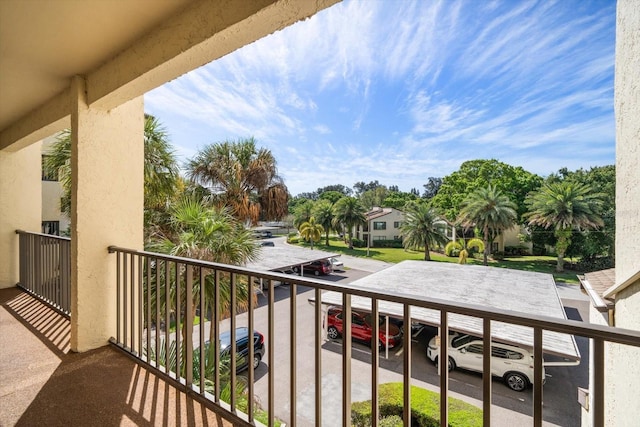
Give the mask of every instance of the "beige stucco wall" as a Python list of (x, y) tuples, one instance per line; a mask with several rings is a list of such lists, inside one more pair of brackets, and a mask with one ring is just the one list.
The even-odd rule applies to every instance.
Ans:
[(76, 95), (77, 111), (72, 114), (72, 204), (74, 208), (72, 215), (72, 291), (71, 346), (73, 351), (83, 351), (105, 345), (110, 337), (116, 335), (116, 256), (108, 253), (108, 246), (113, 245), (134, 249), (143, 249), (143, 177), (144, 155), (143, 131), (144, 127), (142, 98), (137, 98), (107, 112), (87, 106), (84, 79), (75, 77), (72, 86)]
[[(394, 236), (400, 236), (400, 228), (394, 228), (394, 222), (404, 222), (404, 216), (402, 212), (398, 210), (393, 209), (390, 213), (381, 217), (377, 218), (370, 221), (371, 244), (375, 246), (375, 241), (377, 237), (384, 236), (386, 240), (393, 240)], [(386, 230), (374, 230), (374, 222), (386, 222)]]
[(14, 152), (0, 151), (0, 213), (0, 275), (0, 289), (15, 286), (19, 279), (18, 260), (18, 236), (14, 233), (18, 229), (34, 232), (39, 232), (41, 228), (41, 198), (40, 194), (41, 170), (41, 157), (39, 143)]
[[(615, 94), (616, 142), (616, 284), (620, 284), (640, 270), (640, 241), (638, 237), (640, 233), (640, 9), (637, 0), (618, 0), (617, 6)], [(618, 346), (611, 346), (611, 358), (606, 376), (606, 426), (629, 426), (636, 425), (640, 419), (640, 407), (637, 388), (640, 377), (640, 349)], [(640, 330), (640, 283), (634, 283), (616, 295), (615, 326), (620, 327), (631, 328)]]

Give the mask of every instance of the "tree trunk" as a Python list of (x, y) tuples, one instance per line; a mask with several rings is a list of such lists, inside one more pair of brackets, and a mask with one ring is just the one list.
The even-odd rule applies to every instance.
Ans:
[(348, 241), (349, 239), (348, 245), (349, 249), (353, 249), (352, 236), (352, 232), (349, 232), (348, 235)]
[(430, 255), (430, 251), (429, 246), (427, 242), (425, 242), (425, 246), (424, 259), (426, 261), (431, 261)]
[(564, 253), (558, 252), (557, 257), (557, 261), (556, 272), (563, 272), (564, 270)]
[(483, 263), (485, 266), (489, 266), (488, 265), (489, 245), (488, 244), (489, 230), (487, 225), (485, 225), (483, 232), (483, 240), (484, 246), (483, 259)]
[(325, 238), (326, 246), (329, 246), (329, 233), (330, 232), (326, 231)]

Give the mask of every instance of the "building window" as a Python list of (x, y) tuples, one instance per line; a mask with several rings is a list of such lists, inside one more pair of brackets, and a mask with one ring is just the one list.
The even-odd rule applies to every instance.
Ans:
[(56, 235), (60, 235), (59, 225), (59, 221), (43, 221), (42, 224), (42, 232), (43, 234)]
[(373, 229), (376, 230), (386, 230), (386, 222), (373, 222)]
[(382, 241), (386, 240), (386, 236), (373, 236), (373, 240), (376, 241)]
[(402, 240), (402, 236), (394, 235), (393, 238), (393, 240), (400, 241)]
[(42, 155), (42, 180), (45, 181), (58, 181), (58, 171), (56, 170), (50, 170), (45, 166), (46, 162), (46, 158), (52, 156)]
[(394, 228), (401, 228), (399, 227), (403, 224), (402, 223), (401, 221), (395, 221), (394, 224)]
[(497, 242), (493, 242), (492, 245), (492, 253), (498, 252), (499, 250), (499, 243)]

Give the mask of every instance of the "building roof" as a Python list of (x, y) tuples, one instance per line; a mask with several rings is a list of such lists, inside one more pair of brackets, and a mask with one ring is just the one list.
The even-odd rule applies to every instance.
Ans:
[(614, 307), (614, 297), (606, 298), (602, 295), (615, 284), (615, 268), (592, 272), (584, 274), (584, 276), (577, 276), (580, 280), (581, 288), (586, 292), (595, 308), (600, 311), (604, 311)]
[[(369, 211), (365, 213), (366, 220), (370, 220), (374, 219), (387, 215), (393, 212), (394, 208), (386, 208), (374, 207)], [(397, 211), (400, 212), (401, 214), (401, 211)]]
[(295, 246), (283, 245), (281, 246), (265, 246), (261, 247), (260, 255), (257, 260), (246, 264), (248, 268), (265, 271), (269, 271), (284, 270), (296, 266), (307, 264), (314, 261), (338, 256), (340, 255), (319, 250), (312, 250)]
[[(421, 295), (452, 302), (480, 305), (495, 309), (510, 310), (526, 314), (542, 315), (566, 320), (566, 315), (556, 288), (555, 282), (552, 275), (548, 274), (481, 266), (417, 261), (404, 261), (389, 268), (353, 282), (352, 285), (374, 290), (406, 294)], [(494, 340), (533, 348), (533, 328), (496, 322), (492, 322), (492, 336)], [(545, 331), (543, 335), (543, 347), (545, 352), (572, 359), (579, 360), (580, 354), (574, 339), (571, 335)], [(483, 330), (482, 319), (454, 314), (449, 314), (449, 329), (480, 336)], [(437, 310), (412, 307), (411, 316), (414, 320), (439, 327), (440, 314)], [(403, 317), (403, 308), (401, 304), (384, 301), (379, 301), (379, 313), (395, 317)], [(371, 303), (370, 299), (353, 295), (351, 300), (353, 309), (370, 311)], [(342, 305), (342, 294), (335, 292), (327, 292), (322, 295), (322, 304)]]

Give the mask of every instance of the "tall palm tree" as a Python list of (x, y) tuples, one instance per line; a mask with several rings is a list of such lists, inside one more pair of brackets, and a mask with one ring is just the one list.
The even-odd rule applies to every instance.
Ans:
[(312, 217), (307, 221), (300, 225), (299, 231), (302, 237), (306, 240), (310, 240), (311, 244), (311, 249), (313, 249), (314, 242), (319, 241), (324, 231), (324, 227), (321, 224), (317, 223), (314, 217)]
[[(170, 144), (167, 132), (158, 119), (151, 115), (145, 114), (144, 129), (144, 190), (145, 228), (148, 229), (152, 224), (154, 216), (152, 211), (166, 210), (167, 202), (177, 193), (179, 186), (179, 170), (174, 152)], [(61, 198), (61, 212), (71, 217), (71, 133), (68, 128), (59, 134), (45, 157), (44, 168), (49, 171), (56, 171), (64, 192)]]
[(331, 202), (327, 200), (319, 200), (315, 205), (313, 209), (313, 215), (317, 223), (321, 225), (324, 229), (325, 235), (325, 242), (326, 246), (329, 246), (329, 232), (333, 225), (334, 214), (333, 211), (333, 206)]
[(437, 214), (435, 210), (426, 203), (409, 203), (405, 207), (404, 221), (400, 228), (403, 239), (403, 246), (406, 248), (424, 248), (424, 261), (430, 261), (430, 248), (439, 244), (445, 244), (447, 241), (446, 232), (440, 217)]
[(336, 227), (340, 224), (344, 226), (347, 230), (349, 249), (353, 249), (353, 228), (358, 225), (366, 223), (365, 209), (359, 201), (359, 200), (354, 197), (344, 197), (336, 202), (333, 209), (334, 213), (334, 227)]
[(507, 196), (493, 186), (490, 185), (484, 188), (479, 188), (468, 196), (462, 203), (458, 221), (465, 227), (475, 227), (482, 231), (484, 248), (483, 255), (483, 259), (484, 265), (488, 265), (488, 256), (490, 253), (490, 248), (489, 241), (491, 232), (495, 236), (500, 232), (510, 228), (516, 223), (517, 215), (516, 211), (517, 207)]
[(564, 271), (564, 255), (571, 242), (571, 230), (595, 229), (604, 225), (600, 212), (602, 204), (602, 194), (593, 192), (592, 188), (587, 185), (566, 181), (560, 182), (546, 182), (539, 190), (528, 195), (526, 201), (530, 211), (525, 215), (531, 225), (537, 225), (547, 228), (553, 227), (556, 238), (557, 265), (555, 269), (559, 272)]
[(208, 188), (213, 204), (220, 207), (225, 206), (230, 208), (233, 216), (242, 221), (257, 222), (260, 217), (269, 220), (280, 220), (288, 213), (288, 189), (277, 173), (276, 160), (269, 150), (257, 147), (253, 137), (235, 142), (226, 141), (209, 145), (204, 148), (192, 159), (186, 163), (187, 175), (192, 182)]
[(293, 222), (293, 227), (299, 228), (302, 223), (306, 222), (310, 219), (313, 214), (313, 211), (315, 206), (315, 202), (311, 200), (308, 200), (295, 207), (293, 214), (294, 217)]

